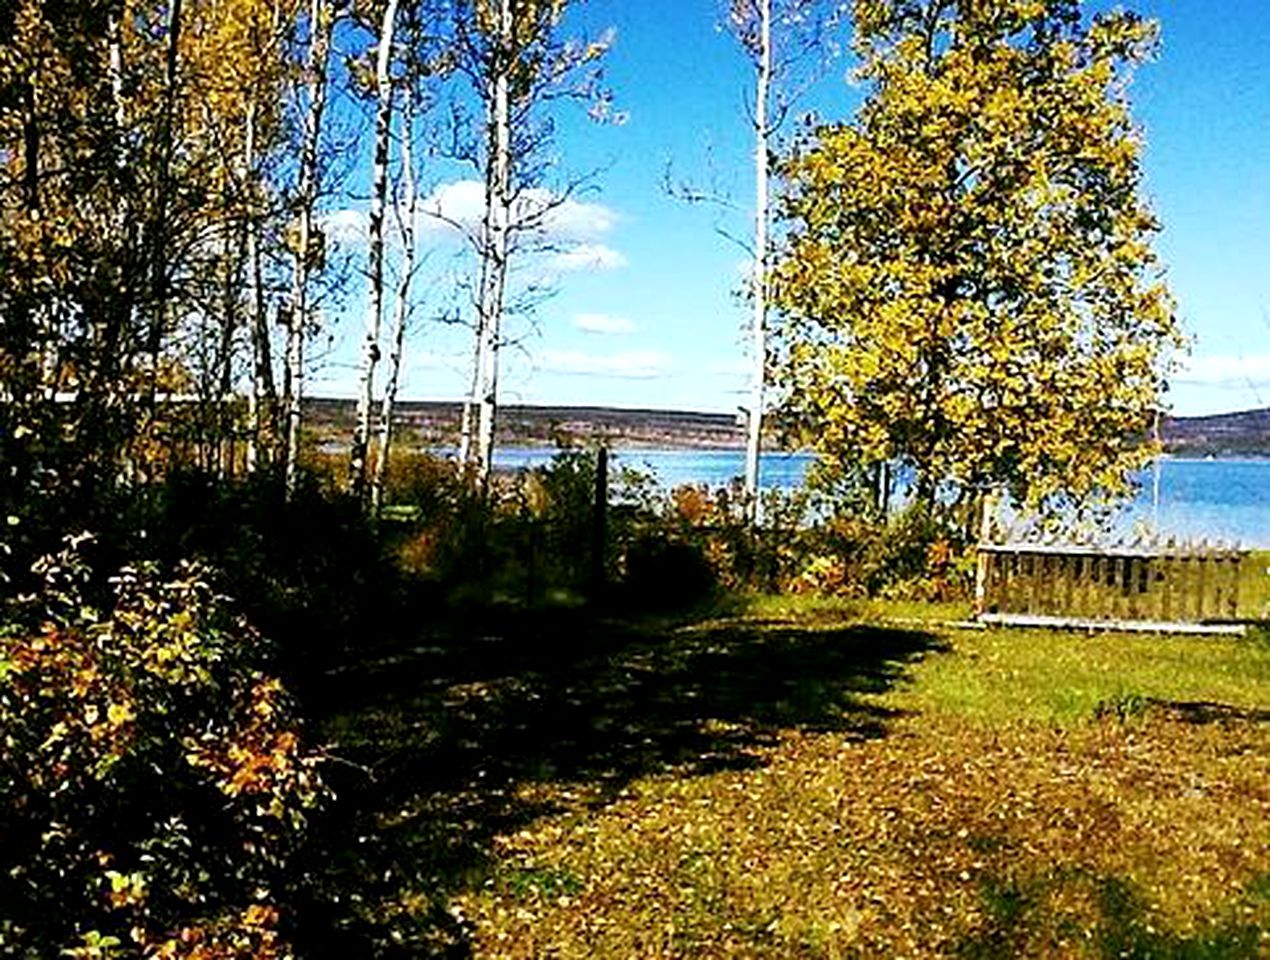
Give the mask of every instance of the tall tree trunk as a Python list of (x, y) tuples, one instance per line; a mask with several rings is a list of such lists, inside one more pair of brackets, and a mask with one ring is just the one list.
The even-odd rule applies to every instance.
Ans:
[(350, 485), (354, 495), (360, 502), (367, 491), (367, 460), (371, 437), (375, 371), (380, 355), (380, 333), (384, 296), (383, 270), (384, 252), (384, 218), (386, 203), (392, 108), (394, 89), (391, 74), (393, 41), (398, 0), (387, 0), (379, 33), (376, 63), (376, 128), (369, 227), (369, 274), (371, 289), (370, 310), (361, 352), (357, 413), (350, 454)]
[(29, 213), (38, 215), (40, 203), (39, 198), (39, 175), (40, 131), (38, 112), (38, 79), (33, 69), (23, 89), (23, 186), (24, 200)]
[(247, 205), (245, 215), (246, 268), (248, 273), (248, 294), (247, 301), (249, 332), (251, 347), (251, 382), (248, 396), (246, 466), (248, 473), (254, 472), (259, 464), (262, 427), (262, 413), (268, 437), (275, 437), (277, 396), (274, 383), (272, 353), (264, 299), (263, 269), (259, 235), (260, 227), (256, 199), (256, 104), (254, 100), (248, 106), (245, 119), (244, 160)]
[(508, 261), (511, 177), (510, 94), (509, 79), (513, 64), (513, 24), (511, 0), (500, 0), (499, 8), (497, 65), (494, 72), (488, 131), (489, 145), (486, 167), (486, 207), (482, 233), (482, 265), (479, 295), (477, 364), (478, 396), (476, 475), (481, 485), (487, 482), (492, 466), (497, 405), (498, 356), (500, 346), (504, 294)]
[(284, 475), (287, 500), (293, 495), (297, 478), (299, 439), (303, 385), (303, 352), (309, 309), (308, 297), (312, 264), (313, 221), (317, 199), (319, 142), (327, 89), (327, 69), (334, 15), (324, 0), (310, 0), (310, 38), (306, 68), (308, 91), (308, 109), (305, 115), (300, 170), (300, 211), (292, 303), (286, 350), (286, 442)]
[(478, 328), (476, 339), (477, 346), (474, 351), (472, 368), (469, 387), (463, 401), (461, 412), (459, 452), (459, 465), (465, 472), (471, 465), (474, 428), (476, 416), (476, 406), (481, 366), (479, 345), (481, 341), (478, 317)]
[(753, 286), (752, 292), (753, 308), (751, 336), (752, 364), (752, 384), (748, 420), (744, 486), (747, 512), (751, 523), (759, 522), (759, 464), (765, 396), (766, 333), (769, 196), (768, 104), (772, 73), (771, 0), (756, 0), (760, 25), (754, 120), (755, 140), (755, 204)]
[(216, 465), (218, 475), (224, 478), (232, 475), (236, 441), (235, 414), (233, 408), (233, 363), (234, 343), (238, 326), (238, 294), (240, 274), (240, 264), (235, 255), (235, 239), (231, 232), (232, 221), (228, 215), (222, 229), (222, 324), (216, 360), (217, 366), (215, 388), (215, 415), (212, 419), (218, 431)]
[[(40, 151), (41, 139), (40, 116), (40, 84), (37, 69), (32, 69), (23, 90), (23, 192), (27, 215), (34, 222), (40, 218)], [(49, 305), (38, 299), (33, 303), (34, 321), (34, 332), (39, 358), (39, 368), (36, 374), (39, 394), (46, 404), (53, 401), (56, 391), (57, 344), (56, 332)]]
[(403, 188), (406, 196), (406, 205), (403, 217), (398, 197), (398, 218), (401, 225), (402, 243), (402, 264), (395, 306), (393, 338), (389, 362), (389, 376), (382, 402), (379, 423), (378, 440), (379, 454), (376, 460), (371, 490), (371, 508), (377, 515), (382, 503), (385, 479), (391, 448), (393, 411), (397, 395), (403, 358), (405, 332), (415, 259), (415, 220), (417, 213), (417, 187), (413, 164), (413, 139), (415, 122), (415, 106), (413, 94), (408, 90), (403, 118), (402, 155)]
[[(117, 7), (113, 6), (108, 15), (107, 24), (109, 76), (114, 109), (117, 143), (121, 145), (125, 139), (124, 129), (126, 124), (125, 107), (123, 93), (123, 80), (124, 68), (122, 32), (121, 28), (122, 2)], [(125, 161), (122, 148), (117, 162), (122, 166)]]
[(150, 243), (151, 311), (147, 350), (150, 362), (150, 417), (158, 414), (155, 406), (163, 338), (167, 323), (169, 286), (168, 240), (169, 210), (171, 199), (171, 167), (174, 154), (176, 104), (182, 18), (182, 0), (171, 0), (167, 11), (164, 102), (162, 107), (158, 162), (155, 183), (155, 196)]

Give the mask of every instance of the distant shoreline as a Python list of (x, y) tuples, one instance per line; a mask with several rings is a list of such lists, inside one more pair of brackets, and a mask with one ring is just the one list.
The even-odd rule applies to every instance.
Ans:
[[(535, 450), (603, 443), (615, 449), (651, 451), (736, 451), (745, 449), (744, 425), (736, 415), (682, 410), (634, 409), (593, 406), (508, 405), (500, 408), (498, 444)], [(1182, 459), (1270, 459), (1270, 408), (1196, 417), (1167, 417), (1161, 427), (1166, 455)], [(463, 407), (459, 401), (402, 401), (394, 411), (395, 429), (412, 432), (422, 446), (455, 446)], [(339, 442), (351, 436), (355, 413), (355, 401), (335, 398), (311, 398), (305, 400), (306, 414), (321, 443)], [(766, 448), (775, 452), (798, 452), (784, 449), (771, 437)]]

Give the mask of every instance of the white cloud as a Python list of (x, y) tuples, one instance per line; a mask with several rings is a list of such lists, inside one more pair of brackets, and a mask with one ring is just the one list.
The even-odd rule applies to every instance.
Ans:
[(560, 201), (547, 190), (535, 190), (527, 192), (522, 200), (522, 214), (528, 217), (544, 211), (544, 232), (551, 237), (565, 241), (582, 242), (610, 233), (617, 221), (617, 215), (613, 210), (601, 204), (585, 202), (570, 198)]
[(364, 244), (367, 239), (367, 224), (368, 220), (366, 210), (347, 208), (325, 214), (318, 218), (318, 226), (332, 241), (350, 243)]
[[(558, 196), (545, 189), (530, 189), (521, 195), (512, 214), (513, 224), (522, 224), (533, 239), (525, 248), (536, 246), (554, 251), (546, 256), (546, 269), (555, 274), (583, 271), (619, 269), (627, 265), (626, 256), (597, 240), (612, 230), (618, 219), (616, 213), (606, 206)], [(485, 211), (484, 185), (478, 180), (460, 180), (439, 185), (420, 200), (416, 221), (416, 233), (424, 239), (457, 241), (478, 231)], [(332, 239), (346, 244), (361, 245), (368, 241), (368, 211), (361, 208), (346, 208), (328, 213), (321, 218), (322, 227)], [(390, 229), (387, 236), (390, 243), (400, 242), (397, 230)]]
[(1174, 378), (1177, 383), (1218, 387), (1241, 388), (1270, 386), (1270, 354), (1226, 355), (1202, 356), (1189, 359)]
[(573, 325), (576, 329), (590, 334), (611, 335), (624, 335), (633, 333), (636, 327), (629, 319), (598, 313), (585, 313), (574, 316)]
[[(511, 214), (513, 223), (532, 224), (543, 239), (553, 243), (584, 243), (610, 232), (617, 220), (616, 213), (602, 204), (585, 202), (572, 198), (563, 198), (544, 188), (525, 190), (515, 204)], [(484, 214), (485, 196), (484, 185), (478, 180), (461, 180), (439, 185), (420, 202), (420, 225), (422, 229), (443, 232), (458, 229), (470, 231), (478, 227)]]
[(618, 251), (602, 244), (583, 243), (552, 255), (549, 265), (555, 272), (571, 272), (613, 270), (625, 267), (628, 262), (625, 256)]
[(607, 355), (598, 355), (576, 350), (546, 350), (539, 355), (537, 365), (540, 370), (559, 374), (640, 380), (661, 378), (668, 373), (672, 365), (670, 358), (666, 354), (656, 351), (631, 351)]
[(436, 234), (450, 234), (459, 230), (468, 231), (477, 229), (484, 213), (484, 188), (480, 182), (471, 179), (438, 185), (430, 194), (419, 201), (418, 229), (422, 232)]

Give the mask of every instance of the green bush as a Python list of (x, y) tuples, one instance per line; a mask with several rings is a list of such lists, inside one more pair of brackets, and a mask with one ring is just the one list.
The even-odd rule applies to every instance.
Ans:
[(717, 588), (718, 582), (714, 570), (697, 545), (656, 534), (649, 534), (635, 538), (624, 553), (624, 584), (629, 600), (642, 607), (662, 610), (683, 608), (707, 599)]
[(288, 865), (304, 835), (308, 815), (325, 797), (314, 754), (305, 749), (282, 683), (261, 669), (268, 658), (265, 643), (211, 586), (205, 568), (180, 562), (165, 572), (153, 565), (122, 568), (112, 580), (114, 601), (104, 610), (85, 599), (95, 573), (84, 561), (82, 538), (35, 564), (40, 588), (7, 605), (0, 646), (0, 956), (31, 958), (141, 956), (278, 958), (288, 955), (279, 928)]
[(654, 552), (648, 541), (661, 540), (695, 552), (718, 585), (731, 590), (814, 593), (839, 596), (946, 600), (964, 594), (970, 582), (958, 525), (940, 513), (908, 508), (885, 520), (818, 492), (773, 490), (763, 493), (760, 525), (756, 528), (746, 516), (742, 494), (738, 486), (713, 490), (701, 484), (678, 487), (644, 513), (635, 546), (641, 558)]
[(184, 473), (136, 493), (118, 510), (118, 517), (101, 536), (112, 566), (140, 556), (170, 567), (185, 557), (199, 558), (213, 572), (217, 587), (232, 596), (253, 625), (272, 641), (273, 667), (302, 694), (330, 668), (364, 657), (395, 640), (402, 624), (412, 620), (401, 615), (406, 589), (386, 542), (352, 498), (304, 474), (289, 500), (284, 497), (280, 477), (267, 473), (237, 481), (221, 481), (206, 474)]
[[(397, 465), (389, 471), (390, 501), (404, 509), (395, 537), (398, 555), (409, 571), (447, 587), (452, 597), (478, 595), (485, 599), (500, 595), (531, 601), (553, 588), (582, 593), (589, 587), (593, 569), (594, 505), (598, 458), (595, 450), (568, 449), (558, 452), (549, 464), (493, 477), (484, 493), (461, 474), (454, 463), (420, 454), (395, 458)], [(618, 468), (609, 473), (608, 545), (604, 562), (611, 575), (619, 564), (622, 544), (628, 543), (647, 500), (646, 479), (636, 472)]]

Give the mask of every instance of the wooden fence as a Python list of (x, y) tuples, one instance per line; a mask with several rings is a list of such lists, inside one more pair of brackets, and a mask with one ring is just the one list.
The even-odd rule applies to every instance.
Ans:
[(976, 617), (981, 622), (997, 624), (1217, 632), (1241, 632), (1239, 628), (1220, 623), (1238, 617), (1241, 570), (1247, 552), (1227, 545), (1125, 545), (1103, 546), (1021, 543), (980, 545), (976, 587)]

